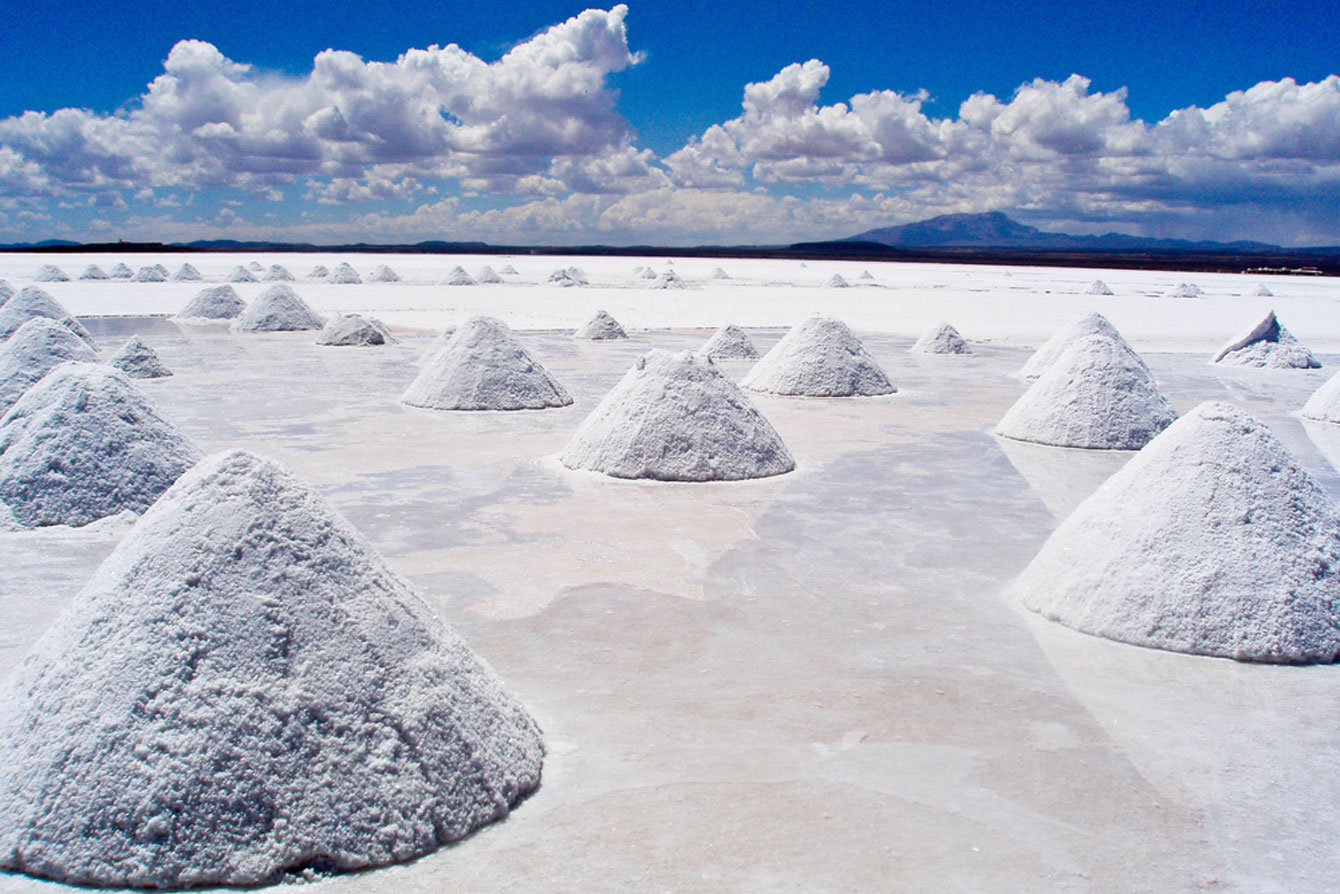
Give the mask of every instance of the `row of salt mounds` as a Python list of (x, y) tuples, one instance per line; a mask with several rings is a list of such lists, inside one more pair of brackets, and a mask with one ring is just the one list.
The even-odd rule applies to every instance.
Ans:
[(1014, 586), (1025, 606), (1077, 630), (1129, 643), (1189, 653), (1279, 663), (1333, 662), (1340, 653), (1340, 576), (1340, 510), (1266, 426), (1232, 405), (1209, 401), (1192, 410), (1144, 448), (1085, 501), (1055, 530)]
[(110, 279), (110, 276), (99, 266), (95, 264), (89, 264), (79, 276), (80, 281), (105, 281)]
[(136, 334), (132, 336), (107, 363), (131, 378), (160, 378), (172, 376), (172, 372), (161, 360), (155, 351)]
[(386, 325), (376, 318), (365, 318), (357, 314), (349, 314), (339, 316), (329, 321), (318, 334), (315, 344), (327, 346), (378, 346), (398, 343)]
[(1085, 294), (1090, 295), (1110, 296), (1114, 294), (1111, 288), (1103, 280), (1096, 280), (1086, 289)]
[(184, 262), (171, 276), (170, 279), (175, 282), (200, 282), (203, 278), (198, 269), (188, 262)]
[(99, 363), (64, 362), (27, 390), (0, 420), (0, 498), (21, 524), (30, 527), (53, 525), (80, 526), (123, 511), (143, 512), (183, 473), (200, 459), (201, 453), (192, 441), (158, 412), (146, 396), (121, 372)]
[(1309, 350), (1281, 325), (1272, 309), (1267, 316), (1244, 335), (1228, 343), (1214, 357), (1212, 362), (1227, 365), (1294, 369), (1321, 368), (1320, 364)]
[(1304, 418), (1327, 423), (1340, 424), (1340, 372), (1330, 378), (1310, 397), (1301, 410), (1301, 414)]
[(971, 349), (956, 328), (948, 322), (944, 322), (926, 332), (911, 346), (910, 351), (918, 353), (941, 354), (952, 354), (959, 355), (972, 353)]
[(123, 262), (119, 262), (113, 266), (109, 272), (110, 278), (114, 280), (128, 280), (133, 277), (134, 271), (127, 265)]
[(178, 312), (175, 319), (182, 322), (197, 321), (210, 321), (229, 320), (237, 317), (246, 308), (246, 303), (230, 285), (223, 285), (203, 289), (195, 296)]
[(320, 330), (324, 324), (322, 320), (286, 283), (277, 283), (264, 291), (252, 301), (230, 326), (232, 330), (238, 332)]
[(263, 281), (270, 282), (290, 282), (295, 281), (295, 277), (285, 266), (278, 264), (272, 264), (268, 269), (262, 278)]
[(37, 282), (65, 282), (71, 279), (62, 269), (57, 266), (49, 264), (40, 266), (34, 275), (33, 279)]
[(461, 266), (457, 265), (451, 269), (442, 281), (442, 285), (455, 286), (471, 286), (476, 284), (476, 280), (469, 275)]
[(759, 352), (753, 342), (741, 328), (733, 324), (728, 324), (717, 330), (699, 350), (699, 353), (711, 359), (738, 360), (750, 360), (759, 358)]
[(100, 362), (92, 348), (59, 321), (39, 316), (24, 323), (11, 338), (0, 346), (0, 414), (6, 411), (35, 383), (55, 367), (67, 361)]
[(234, 282), (253, 283), (258, 281), (253, 272), (246, 267), (240, 265), (234, 267), (226, 279), (230, 282)]
[(341, 262), (330, 275), (329, 282), (337, 284), (361, 284), (362, 280), (358, 273), (351, 265), (346, 262)]
[(45, 317), (64, 325), (91, 346), (95, 347), (92, 336), (73, 316), (48, 293), (36, 286), (27, 286), (0, 306), (0, 339), (7, 339), (26, 322), (37, 317)]
[(727, 481), (766, 477), (792, 471), (796, 464), (775, 430), (748, 400), (741, 390), (718, 370), (710, 359), (688, 351), (677, 353), (654, 349), (639, 360), (582, 423), (559, 458), (569, 468), (595, 471), (619, 478), (647, 478), (670, 481)]
[(1179, 298), (1198, 298), (1203, 297), (1203, 292), (1197, 285), (1183, 282), (1167, 293), (1168, 297)]
[(424, 367), (403, 393), (401, 400), (409, 405), (442, 410), (513, 410), (561, 407), (573, 403), (570, 395), (528, 352), (507, 326), (498, 319), (476, 316), (458, 329), (432, 362)]
[(11, 678), (0, 715), (0, 866), (72, 884), (172, 888), (269, 883), (316, 865), (353, 870), (414, 859), (505, 815), (539, 785), (544, 748), (538, 726), (495, 674), (353, 527), (309, 487), (277, 464), (239, 450), (208, 457), (187, 473), (133, 526)]
[(1036, 379), (1075, 343), (1090, 335), (1099, 335), (1119, 342), (1129, 348), (1124, 339), (1112, 324), (1102, 314), (1092, 313), (1075, 320), (1057, 332), (1042, 345), (1019, 370), (1016, 375), (1026, 379)]
[(390, 282), (400, 282), (401, 278), (394, 270), (387, 265), (383, 264), (377, 266), (370, 275), (368, 281), (381, 283)]
[(1011, 439), (1054, 446), (1092, 449), (1137, 450), (1177, 419), (1175, 409), (1158, 388), (1145, 364), (1123, 340), (1095, 333), (1071, 342), (1069, 348), (1039, 376), (1002, 418), (994, 433)]
[(457, 326), (448, 326), (437, 335), (415, 362), (420, 368), (431, 364), (443, 353), (444, 349), (456, 332)]
[(625, 331), (615, 318), (604, 310), (599, 310), (588, 322), (574, 332), (573, 337), (577, 339), (588, 340), (603, 340), (624, 339), (628, 337)]
[(758, 362), (741, 383), (747, 389), (784, 395), (845, 397), (882, 395), (897, 392), (884, 371), (845, 324), (835, 319), (816, 316), (793, 328)]
[(307, 279), (323, 279), (329, 276), (329, 270), (323, 265), (317, 264), (306, 276)]

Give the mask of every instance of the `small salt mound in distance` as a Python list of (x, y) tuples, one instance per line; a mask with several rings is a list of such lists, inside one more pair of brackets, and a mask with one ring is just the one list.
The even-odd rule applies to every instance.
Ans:
[(513, 265), (507, 264), (500, 272), (504, 275), (517, 275), (518, 272)]
[(1272, 309), (1264, 319), (1242, 336), (1228, 343), (1214, 357), (1212, 362), (1227, 365), (1276, 368), (1320, 368), (1320, 364), (1309, 350), (1281, 325)]
[(496, 284), (504, 282), (502, 277), (489, 266), (485, 266), (479, 272), (476, 278), (477, 282), (483, 284)]
[(69, 281), (70, 277), (62, 270), (58, 266), (48, 264), (40, 266), (33, 278), (36, 282), (64, 282)]
[(1197, 285), (1183, 282), (1168, 293), (1168, 297), (1179, 298), (1196, 298), (1203, 297), (1203, 292)]
[(813, 317), (791, 330), (759, 361), (742, 382), (744, 388), (785, 395), (842, 397), (882, 395), (897, 392), (884, 371), (845, 324), (833, 318)]
[(589, 281), (585, 273), (581, 268), (574, 266), (566, 267), (566, 272), (571, 279), (582, 285), (588, 285)]
[(262, 278), (263, 281), (270, 282), (290, 282), (295, 281), (295, 276), (286, 268), (282, 265), (278, 264), (273, 264), (268, 269)]
[(1106, 283), (1101, 280), (1095, 280), (1087, 289), (1085, 294), (1092, 295), (1113, 295), (1114, 293)]
[(291, 287), (284, 283), (277, 283), (264, 291), (246, 307), (229, 328), (236, 332), (317, 330), (322, 328), (323, 322)]
[(133, 335), (109, 361), (109, 364), (131, 378), (159, 378), (173, 375), (172, 371), (162, 362), (155, 351), (141, 340), (140, 335)]
[(245, 267), (240, 265), (234, 267), (226, 279), (230, 282), (258, 282), (253, 273)]
[(422, 367), (432, 364), (441, 354), (454, 335), (457, 327), (449, 326), (439, 333), (415, 362), (417, 366)]
[(250, 270), (255, 272), (259, 272), (263, 270), (263, 266), (257, 261), (251, 261), (247, 266)]
[(1092, 313), (1077, 319), (1057, 332), (1042, 345), (1018, 371), (1017, 375), (1026, 379), (1033, 379), (1038, 377), (1050, 366), (1075, 342), (1091, 334), (1098, 334), (1119, 342), (1129, 348), (1124, 339), (1112, 324), (1102, 314)]
[(1309, 399), (1301, 410), (1301, 415), (1305, 418), (1335, 424), (1340, 424), (1340, 374), (1336, 374), (1320, 387)]
[(245, 303), (233, 288), (227, 284), (203, 289), (178, 312), (175, 319), (184, 321), (195, 320), (229, 320), (237, 317), (245, 308)]
[(109, 272), (109, 276), (113, 279), (122, 279), (129, 280), (134, 276), (134, 272), (126, 263), (121, 262), (116, 264)]
[(835, 274), (823, 285), (827, 288), (844, 288), (849, 287), (850, 284), (839, 274)]
[(858, 279), (867, 280), (873, 280), (874, 276), (867, 270), (863, 270)]
[(329, 280), (331, 283), (342, 284), (361, 284), (362, 280), (358, 273), (346, 262), (342, 262), (331, 274)]
[(1065, 353), (1041, 375), (1000, 420), (995, 433), (1006, 438), (1055, 446), (1092, 449), (1138, 450), (1177, 419), (1174, 408), (1158, 388), (1143, 361), (1124, 343), (1093, 333), (1072, 343)]
[(165, 279), (169, 276), (169, 272), (167, 268), (161, 264), (155, 264), (151, 266), (154, 270), (162, 274)]
[(202, 455), (195, 444), (160, 414), (146, 396), (122, 373), (103, 364), (71, 362), (59, 365), (23, 394), (0, 421), (0, 497), (20, 523), (28, 527), (52, 525), (80, 526), (123, 511), (142, 512)]
[(687, 288), (686, 284), (678, 275), (675, 271), (668, 269), (660, 275), (652, 286), (655, 289), (683, 289)]
[(619, 478), (647, 478), (669, 481), (726, 481), (766, 477), (792, 471), (796, 464), (774, 429), (733, 382), (721, 373), (709, 358), (690, 352), (672, 353), (655, 349), (642, 357), (586, 418), (561, 454), (560, 461), (569, 468), (595, 471)]
[(699, 350), (700, 353), (714, 360), (749, 360), (758, 358), (759, 354), (753, 342), (741, 328), (733, 324), (729, 324), (717, 330)]
[(350, 314), (337, 317), (328, 322), (316, 337), (316, 344), (330, 346), (378, 346), (398, 343), (386, 325), (374, 318), (365, 318), (356, 314)]
[(7, 410), (36, 382), (54, 368), (67, 361), (98, 362), (99, 358), (92, 348), (59, 321), (39, 316), (25, 322), (11, 338), (0, 346), (0, 414)]
[(657, 274), (651, 267), (643, 267), (637, 277), (644, 279), (657, 279)]
[(178, 282), (201, 282), (203, 278), (198, 269), (188, 262), (182, 264), (170, 277), (171, 281)]
[(969, 354), (973, 352), (954, 326), (947, 321), (925, 332), (909, 350), (913, 352), (935, 354)]
[(1129, 643), (1188, 653), (1279, 663), (1333, 662), (1340, 653), (1340, 576), (1340, 510), (1265, 425), (1230, 404), (1211, 402), (1198, 406), (1163, 432), (1081, 504), (1054, 532), (1015, 584), (1015, 592), (1027, 607), (1074, 629)]
[(369, 282), (398, 282), (402, 280), (397, 273), (387, 265), (383, 264), (376, 267), (369, 277)]
[(140, 268), (134, 276), (133, 281), (138, 282), (163, 282), (167, 280), (167, 275), (154, 266), (146, 266)]
[(445, 346), (406, 389), (400, 400), (410, 405), (440, 410), (514, 410), (560, 407), (572, 404), (572, 398), (529, 353), (506, 325), (499, 320), (487, 317), (475, 317), (457, 330)]
[(37, 317), (45, 317), (63, 324), (90, 346), (94, 346), (93, 339), (86, 329), (65, 310), (54, 298), (39, 287), (29, 286), (7, 300), (0, 308), (0, 339), (8, 338), (26, 322)]
[(717, 267), (712, 270), (709, 276), (710, 279), (722, 280), (731, 278), (721, 267)]
[(471, 286), (476, 284), (476, 281), (459, 265), (450, 270), (443, 281), (443, 285), (456, 286)]
[(627, 334), (618, 322), (607, 311), (599, 310), (588, 322), (574, 332), (573, 338), (588, 340), (598, 340), (627, 339)]
[(79, 279), (83, 281), (101, 281), (110, 279), (109, 275), (99, 266), (95, 264), (89, 264), (80, 275)]
[(558, 269), (551, 273), (547, 280), (550, 284), (562, 287), (571, 287), (583, 285), (577, 280), (565, 269)]
[(328, 269), (323, 265), (317, 265), (307, 274), (306, 278), (311, 279), (325, 279), (330, 275)]
[(1256, 288), (1248, 293), (1250, 297), (1274, 297), (1274, 293), (1269, 288), (1263, 284), (1258, 284)]
[(641, 278), (643, 274), (648, 268), (644, 265), (639, 265), (633, 269), (631, 276), (634, 278)]

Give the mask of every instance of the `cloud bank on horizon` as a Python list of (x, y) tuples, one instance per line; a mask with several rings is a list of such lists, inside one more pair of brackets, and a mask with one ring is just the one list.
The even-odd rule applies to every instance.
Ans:
[(1257, 83), (1206, 108), (1184, 107), (1151, 124), (1131, 117), (1124, 89), (1101, 93), (1082, 75), (1024, 83), (1007, 99), (977, 92), (952, 117), (932, 118), (923, 109), (929, 94), (876, 90), (826, 105), (820, 97), (831, 70), (819, 59), (788, 65), (767, 81), (744, 85), (741, 115), (715, 124), (664, 158), (643, 147), (623, 115), (609, 76), (645, 61), (628, 45), (626, 5), (607, 10), (589, 10), (543, 31), (490, 63), (454, 45), (407, 50), (395, 62), (375, 62), (338, 49), (321, 52), (305, 76), (279, 75), (228, 59), (209, 42), (181, 40), (145, 92), (111, 115), (67, 108), (0, 119), (0, 242), (46, 238), (187, 240), (220, 238), (402, 242), (434, 239), (509, 242), (770, 243), (829, 238), (946, 213), (1005, 210), (1044, 228), (1306, 244), (1340, 242), (1340, 76), (1302, 85), (1289, 78)]

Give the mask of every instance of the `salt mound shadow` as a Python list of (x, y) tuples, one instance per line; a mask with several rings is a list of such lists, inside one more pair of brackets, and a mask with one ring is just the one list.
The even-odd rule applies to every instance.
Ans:
[(1213, 363), (1238, 366), (1292, 369), (1320, 368), (1321, 364), (1306, 347), (1281, 325), (1273, 310), (1245, 334), (1224, 346), (1212, 359)]
[(833, 318), (813, 317), (789, 331), (758, 363), (743, 380), (742, 386), (747, 389), (784, 395), (845, 397), (882, 395), (897, 392), (884, 371), (845, 324)]
[(572, 403), (570, 395), (529, 353), (506, 325), (499, 320), (487, 317), (475, 317), (458, 329), (443, 348), (420, 372), (403, 393), (401, 401), (409, 405), (442, 410), (507, 410), (540, 409), (566, 406)]

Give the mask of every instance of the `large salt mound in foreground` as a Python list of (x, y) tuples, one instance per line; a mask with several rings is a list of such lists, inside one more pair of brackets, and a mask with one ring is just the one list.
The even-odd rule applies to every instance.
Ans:
[(815, 396), (869, 396), (893, 393), (896, 389), (878, 364), (847, 326), (836, 319), (813, 317), (789, 331), (758, 363), (742, 382), (743, 388), (786, 395)]
[(1054, 532), (1016, 582), (1015, 593), (1030, 608), (1075, 629), (1121, 641), (1176, 651), (1254, 661), (1293, 663), (1334, 661), (1340, 653), (1340, 521), (1335, 503), (1263, 424), (1230, 404), (1204, 403), (1170, 426), (1081, 504)]
[(203, 289), (182, 308), (175, 317), (179, 320), (230, 320), (237, 317), (247, 305), (230, 285), (222, 285)]
[(173, 375), (172, 371), (162, 362), (155, 351), (141, 340), (140, 335), (133, 335), (108, 362), (112, 366), (132, 378), (161, 378)]
[(409, 405), (442, 410), (514, 410), (560, 407), (572, 404), (572, 398), (528, 352), (504, 323), (490, 317), (475, 317), (462, 326), (420, 372), (403, 393), (401, 400)]
[(106, 886), (173, 887), (262, 884), (312, 868), (353, 870), (413, 859), (504, 816), (539, 784), (544, 748), (537, 726), (493, 672), (323, 499), (279, 465), (238, 450), (209, 457), (192, 469), (139, 520), (28, 655), (0, 702), (0, 866), (68, 883)]
[(61, 323), (46, 317), (36, 317), (27, 322), (6, 342), (0, 345), (0, 415), (23, 395), (25, 391), (55, 367), (67, 361), (99, 362), (99, 358), (92, 348)]
[(1030, 387), (1005, 414), (996, 429), (996, 434), (1017, 440), (1063, 447), (1129, 450), (1140, 449), (1176, 419), (1176, 412), (1155, 383), (1144, 362), (1123, 342), (1095, 333), (1076, 340)]
[(1116, 329), (1105, 317), (1097, 313), (1091, 313), (1072, 322), (1049, 338), (1025, 363), (1017, 373), (1021, 378), (1036, 379), (1061, 356), (1073, 343), (1093, 334), (1097, 334), (1119, 342), (1128, 348), (1129, 346)]
[(774, 429), (737, 387), (717, 369), (710, 359), (688, 351), (674, 354), (656, 349), (643, 356), (602, 400), (577, 430), (561, 455), (560, 462), (571, 468), (595, 471), (619, 478), (647, 478), (671, 481), (739, 480), (772, 476), (794, 470), (794, 461)]
[(755, 345), (746, 333), (739, 327), (733, 324), (729, 324), (717, 330), (699, 350), (699, 353), (713, 359), (740, 360), (758, 359), (759, 354)]
[(1211, 362), (1226, 365), (1257, 367), (1306, 369), (1321, 366), (1312, 353), (1281, 325), (1273, 310), (1248, 332), (1224, 346), (1214, 357)]
[(1313, 394), (1302, 408), (1301, 415), (1305, 418), (1335, 424), (1340, 424), (1340, 373), (1334, 375)]
[(586, 340), (596, 340), (627, 339), (626, 333), (614, 317), (604, 310), (599, 310), (588, 322), (574, 332), (574, 338)]
[(25, 323), (34, 318), (44, 317), (61, 323), (92, 347), (93, 339), (86, 329), (61, 305), (50, 295), (39, 287), (29, 285), (0, 305), (0, 339), (7, 339)]
[(375, 318), (365, 318), (356, 314), (350, 314), (337, 317), (328, 322), (318, 334), (315, 344), (327, 346), (378, 346), (398, 343), (387, 326)]
[(142, 512), (201, 456), (193, 442), (159, 414), (147, 397), (122, 373), (102, 364), (71, 362), (56, 367), (23, 394), (0, 421), (0, 499), (22, 525), (33, 527), (56, 524), (78, 526), (124, 511)]
[(911, 346), (910, 351), (918, 353), (941, 354), (968, 354), (972, 353), (970, 348), (957, 329), (948, 322), (944, 322), (926, 332)]
[(277, 283), (264, 291), (248, 305), (231, 326), (232, 331), (291, 331), (320, 330), (324, 323), (289, 285), (282, 283)]

